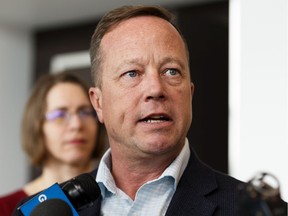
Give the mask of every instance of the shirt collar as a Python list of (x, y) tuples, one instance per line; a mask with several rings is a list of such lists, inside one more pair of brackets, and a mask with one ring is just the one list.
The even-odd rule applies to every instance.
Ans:
[[(115, 182), (110, 170), (111, 170), (111, 149), (109, 148), (105, 153), (102, 158), (99, 164), (98, 170), (96, 178), (96, 181), (99, 185), (101, 192), (102, 197), (105, 197), (107, 192), (111, 192), (111, 193), (115, 194), (117, 189)], [(167, 168), (158, 179), (160, 179), (166, 177), (172, 177), (174, 180), (174, 188), (175, 190), (181, 177), (188, 163), (190, 155), (189, 142), (187, 138), (186, 137), (185, 142), (185, 143), (180, 153), (175, 159)]]
[(188, 163), (190, 155), (190, 151), (188, 139), (186, 137), (185, 142), (185, 143), (180, 153), (164, 172), (162, 174), (159, 178), (159, 179), (165, 177), (165, 176), (169, 176), (173, 177), (175, 181), (174, 184), (174, 188), (175, 190), (181, 177)]
[(106, 193), (110, 191), (110, 192), (115, 194), (117, 189), (115, 182), (110, 170), (111, 170), (111, 149), (109, 148), (105, 153), (100, 161), (96, 177), (96, 181), (99, 185), (101, 192), (102, 197), (105, 197)]

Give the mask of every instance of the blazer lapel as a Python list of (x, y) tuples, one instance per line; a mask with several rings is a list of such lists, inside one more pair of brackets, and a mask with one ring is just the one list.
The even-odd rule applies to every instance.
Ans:
[(191, 216), (211, 216), (216, 209), (217, 205), (206, 198), (205, 196), (218, 188), (214, 172), (212, 171), (203, 164), (199, 160), (196, 155), (190, 147), (191, 151), (191, 155), (187, 166), (179, 182), (175, 193), (173, 196), (165, 216), (171, 216), (175, 215), (184, 216), (184, 215)]

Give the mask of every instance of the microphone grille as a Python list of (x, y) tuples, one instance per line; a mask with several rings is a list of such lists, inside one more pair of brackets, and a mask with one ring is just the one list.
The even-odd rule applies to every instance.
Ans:
[(57, 216), (73, 216), (72, 210), (71, 209), (69, 205), (64, 201), (60, 199), (54, 198), (56, 199), (50, 199), (46, 200), (35, 207), (31, 213), (30, 216), (52, 216), (50, 215)]

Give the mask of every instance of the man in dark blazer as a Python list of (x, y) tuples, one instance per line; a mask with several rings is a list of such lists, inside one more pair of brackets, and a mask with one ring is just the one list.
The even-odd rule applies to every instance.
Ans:
[(101, 188), (101, 197), (94, 206), (82, 211), (80, 215), (117, 215), (211, 215), (232, 216), (236, 215), (236, 197), (238, 180), (210, 169), (198, 160), (186, 137), (192, 121), (192, 101), (194, 90), (194, 85), (190, 78), (189, 59), (189, 51), (182, 34), (173, 22), (174, 15), (162, 7), (139, 6), (124, 6), (113, 10), (104, 15), (98, 24), (91, 40), (90, 55), (92, 65), (91, 69), (94, 86), (89, 91), (91, 103), (96, 111), (100, 122), (105, 124), (108, 133), (110, 149), (105, 154), (101, 161), (95, 178)]

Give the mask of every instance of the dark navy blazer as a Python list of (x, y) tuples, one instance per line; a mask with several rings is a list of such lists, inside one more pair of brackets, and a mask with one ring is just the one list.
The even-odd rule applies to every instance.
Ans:
[[(187, 166), (178, 184), (177, 189), (173, 196), (166, 213), (166, 216), (237, 216), (237, 202), (236, 198), (238, 185), (242, 183), (241, 182), (229, 176), (216, 171), (207, 166), (200, 161), (195, 153), (191, 149), (191, 155)], [(101, 196), (92, 206), (79, 212), (79, 216), (100, 216)], [(98, 170), (94, 170), (91, 174), (95, 177)]]

